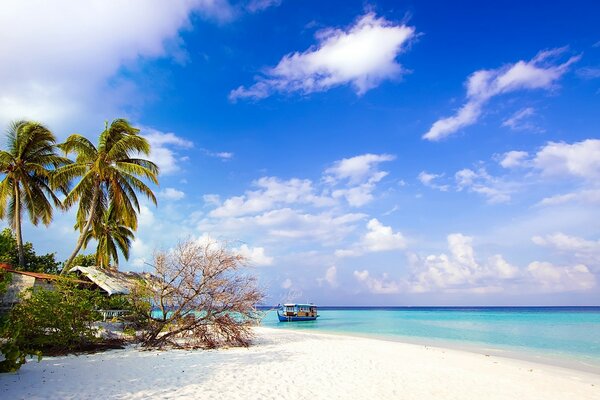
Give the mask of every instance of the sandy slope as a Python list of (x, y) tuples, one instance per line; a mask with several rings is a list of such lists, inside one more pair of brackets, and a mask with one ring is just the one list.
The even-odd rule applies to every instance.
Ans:
[(600, 375), (593, 374), (493, 356), (407, 344), (350, 337), (295, 332), (258, 328), (257, 345), (247, 349), (230, 349), (215, 351), (193, 351), (143, 352), (132, 349), (75, 357), (46, 358), (40, 363), (30, 362), (17, 374), (0, 374), (0, 399), (81, 399), (94, 398), (129, 399), (164, 398), (222, 399), (522, 399), (600, 399)]

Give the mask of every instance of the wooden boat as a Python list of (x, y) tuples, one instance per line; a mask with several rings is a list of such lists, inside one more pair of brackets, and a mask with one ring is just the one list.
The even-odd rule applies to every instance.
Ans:
[(313, 304), (284, 304), (277, 309), (278, 318), (280, 322), (311, 321), (316, 320), (319, 316), (317, 312), (317, 306)]

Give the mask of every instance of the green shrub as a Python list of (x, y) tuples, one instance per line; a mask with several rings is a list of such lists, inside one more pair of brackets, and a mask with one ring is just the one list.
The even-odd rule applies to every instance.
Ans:
[(55, 290), (48, 290), (36, 288), (23, 295), (21, 301), (12, 308), (2, 328), (1, 335), (6, 341), (0, 348), (6, 361), (13, 360), (3, 367), (7, 370), (15, 370), (24, 362), (26, 355), (54, 354), (71, 352), (81, 350), (98, 342), (95, 329), (93, 323), (101, 318), (96, 310), (102, 299), (97, 292), (78, 288), (72, 283), (60, 280), (55, 285)]

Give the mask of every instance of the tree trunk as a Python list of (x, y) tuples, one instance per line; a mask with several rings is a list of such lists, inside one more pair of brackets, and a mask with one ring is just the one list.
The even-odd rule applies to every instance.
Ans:
[(74, 258), (76, 257), (80, 250), (83, 245), (86, 235), (89, 231), (92, 225), (95, 212), (97, 206), (98, 198), (100, 194), (100, 184), (94, 188), (94, 192), (92, 200), (92, 204), (89, 213), (88, 220), (86, 224), (82, 230), (75, 249), (69, 258), (65, 263), (64, 267), (61, 272), (61, 276), (62, 275), (69, 271)]
[(15, 207), (14, 224), (14, 228), (17, 244), (18, 256), (19, 262), (19, 266), (24, 269), (25, 265), (25, 261), (23, 244), (21, 226), (21, 203), (20, 196), (19, 185), (17, 181), (15, 181), (13, 187), (14, 185)]

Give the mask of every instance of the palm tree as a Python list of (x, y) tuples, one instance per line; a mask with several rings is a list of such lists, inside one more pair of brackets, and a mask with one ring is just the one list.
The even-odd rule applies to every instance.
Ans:
[(120, 223), (115, 211), (114, 207), (110, 206), (105, 212), (101, 221), (95, 223), (93, 228), (87, 233), (84, 239), (84, 247), (86, 247), (92, 238), (97, 240), (96, 259), (96, 265), (102, 268), (107, 268), (111, 265), (111, 261), (114, 261), (114, 266), (118, 268), (119, 259), (118, 254), (119, 249), (126, 260), (129, 258), (129, 251), (134, 235), (133, 231), (128, 227)]
[[(17, 242), (19, 265), (23, 268), (25, 263), (21, 225), (23, 212), (27, 211), (32, 224), (37, 225), (41, 220), (44, 225), (49, 225), (53, 217), (53, 206), (62, 207), (61, 202), (54, 192), (50, 185), (51, 176), (57, 168), (70, 163), (69, 159), (56, 154), (56, 140), (53, 134), (42, 124), (30, 121), (16, 121), (9, 125), (7, 133), (7, 150), (0, 150), (0, 173), (4, 174), (4, 178), (0, 183), (0, 218), (7, 217), (16, 237)], [(66, 193), (68, 185), (62, 184), (57, 187)]]
[(53, 176), (53, 184), (64, 185), (79, 177), (80, 179), (65, 197), (64, 204), (67, 209), (79, 201), (75, 228), (80, 230), (80, 236), (72, 254), (66, 262), (62, 273), (66, 273), (70, 268), (74, 257), (78, 254), (95, 222), (101, 221), (110, 203), (116, 219), (125, 226), (133, 230), (137, 229), (137, 214), (140, 208), (136, 193), (142, 193), (156, 205), (156, 198), (153, 192), (140, 178), (145, 178), (158, 185), (158, 168), (152, 161), (137, 157), (150, 154), (150, 146), (147, 140), (138, 134), (140, 130), (133, 127), (124, 119), (117, 119), (105, 127), (99, 138), (98, 146), (94, 146), (87, 138), (77, 134), (70, 135), (65, 142), (59, 146), (66, 154), (76, 153), (75, 163), (59, 168)]

